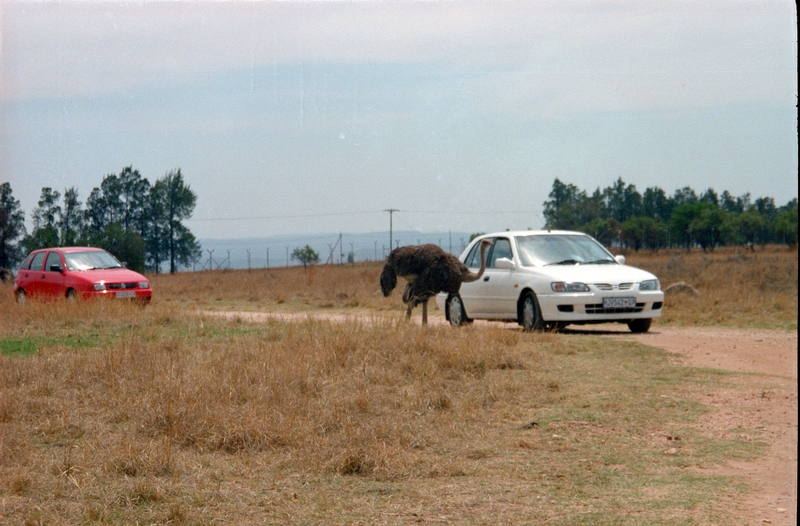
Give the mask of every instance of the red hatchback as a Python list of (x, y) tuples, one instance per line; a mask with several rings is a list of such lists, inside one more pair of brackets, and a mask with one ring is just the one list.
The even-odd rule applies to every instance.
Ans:
[(143, 275), (125, 268), (114, 256), (102, 249), (87, 247), (62, 247), (33, 251), (21, 264), (16, 277), (14, 293), (19, 304), (24, 305), (27, 298), (50, 298), (85, 299), (101, 297), (135, 299), (145, 303), (151, 300), (152, 292), (149, 282)]

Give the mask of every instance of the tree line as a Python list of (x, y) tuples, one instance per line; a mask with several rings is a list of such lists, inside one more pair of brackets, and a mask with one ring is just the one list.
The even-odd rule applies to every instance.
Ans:
[(187, 266), (198, 260), (201, 254), (201, 248), (195, 237), (182, 222), (192, 216), (197, 196), (185, 182), (180, 169), (169, 172), (152, 184), (130, 165), (117, 174), (106, 174), (99, 186), (92, 189), (85, 203), (81, 202), (76, 187), (67, 188), (63, 194), (50, 187), (42, 188), (41, 196), (32, 213), (33, 230), (28, 234), (25, 224), (25, 216), (8, 183), (0, 184), (0, 268), (9, 268), (19, 262), (24, 255), (39, 248), (62, 246), (94, 246), (106, 249), (134, 270), (159, 272), (163, 264), (167, 264), (170, 272), (175, 274), (180, 266)]
[(796, 197), (779, 208), (772, 197), (752, 199), (750, 193), (735, 197), (725, 190), (720, 196), (711, 188), (699, 194), (689, 186), (675, 191), (671, 196), (659, 187), (649, 187), (641, 194), (633, 184), (627, 184), (619, 177), (615, 183), (604, 189), (597, 188), (592, 194), (556, 179), (544, 207), (545, 227), (549, 229), (577, 230), (590, 234), (607, 246), (619, 246), (638, 250), (642, 248), (657, 250), (663, 247), (700, 247), (704, 250), (712, 250), (719, 245), (746, 245), (752, 248), (755, 244), (780, 243), (795, 246), (798, 240), (798, 201)]

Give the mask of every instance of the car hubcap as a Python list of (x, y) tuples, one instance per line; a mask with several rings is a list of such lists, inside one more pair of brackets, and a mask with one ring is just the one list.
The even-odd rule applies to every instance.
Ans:
[(462, 324), (462, 310), (459, 298), (454, 298), (451, 300), (450, 315), (451, 324), (458, 326)]
[(532, 300), (529, 298), (525, 300), (523, 314), (524, 324), (526, 328), (532, 328), (534, 323), (534, 306)]

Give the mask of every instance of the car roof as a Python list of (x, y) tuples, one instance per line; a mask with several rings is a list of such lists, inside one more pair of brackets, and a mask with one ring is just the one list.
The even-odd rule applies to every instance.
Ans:
[(563, 230), (515, 230), (511, 231), (504, 231), (477, 236), (480, 238), (504, 236), (513, 236), (518, 237), (536, 235), (576, 235), (587, 236), (589, 235), (583, 232)]
[(94, 251), (104, 251), (103, 249), (96, 247), (52, 247), (48, 248), (38, 249), (44, 251), (55, 251), (65, 253), (79, 252)]

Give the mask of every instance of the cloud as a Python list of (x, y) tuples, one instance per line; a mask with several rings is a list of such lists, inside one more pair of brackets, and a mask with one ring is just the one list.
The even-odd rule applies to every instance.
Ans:
[(567, 111), (634, 109), (722, 104), (755, 100), (785, 100), (797, 93), (794, 6), (786, 2), (684, 2), (661, 5), (647, 2), (508, 2), (205, 2), (25, 3), (3, 4), (3, 100), (86, 97), (113, 94), (124, 95), (141, 89), (203, 83), (206, 78), (223, 72), (277, 70), (288, 64), (372, 65), (384, 64), (436, 66), (438, 72), (464, 77), (463, 92), (478, 94), (476, 110), (547, 116)]

